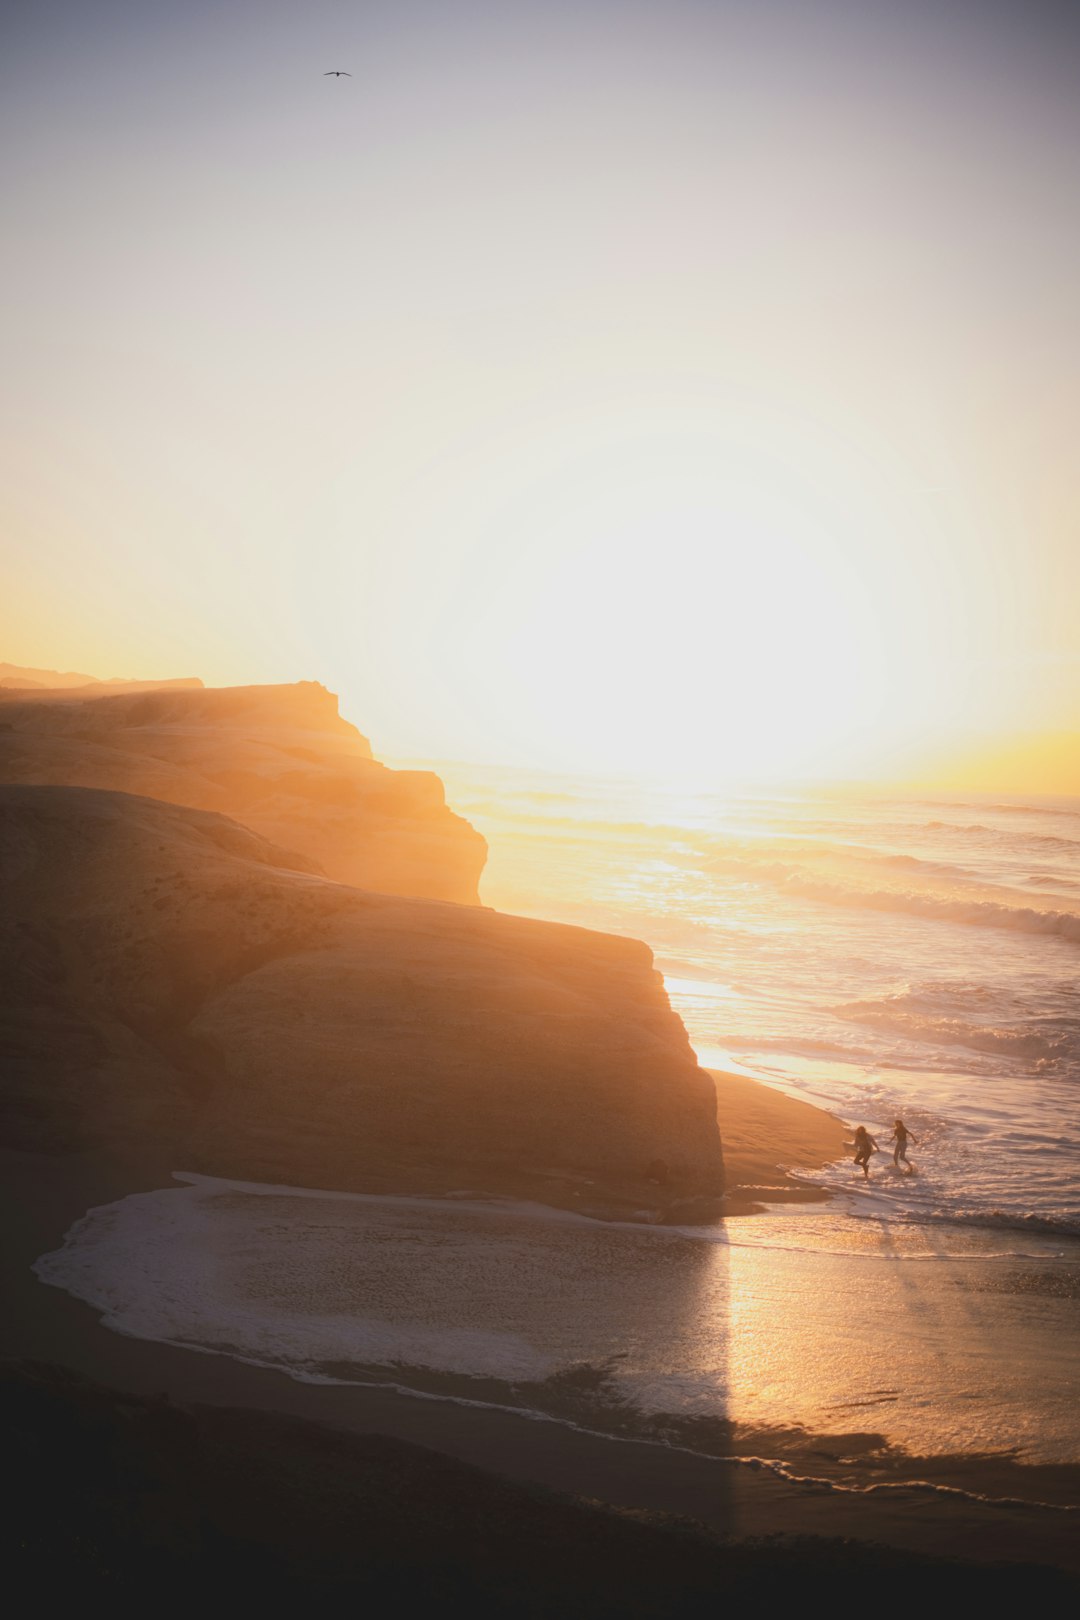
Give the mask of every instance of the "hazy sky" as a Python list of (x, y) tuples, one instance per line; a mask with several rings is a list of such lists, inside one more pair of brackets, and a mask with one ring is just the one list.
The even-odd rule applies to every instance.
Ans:
[(1080, 726), (1080, 545), (1076, 439), (1080, 413), (1080, 24), (1071, 5), (980, 0), (698, 0), (309, 0), (286, 3), (27, 0), (2, 7), (4, 592), (0, 658), (109, 674), (199, 674), (213, 683), (321, 678), (382, 752), (703, 776), (899, 770), (955, 740)]

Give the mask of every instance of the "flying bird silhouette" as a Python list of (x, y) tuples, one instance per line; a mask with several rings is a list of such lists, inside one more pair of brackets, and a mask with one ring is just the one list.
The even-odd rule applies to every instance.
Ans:
[(341, 70), (327, 70), (322, 76), (352, 76), (351, 73)]

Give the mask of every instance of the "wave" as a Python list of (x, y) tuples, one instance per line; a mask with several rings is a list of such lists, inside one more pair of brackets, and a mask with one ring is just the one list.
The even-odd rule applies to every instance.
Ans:
[(937, 878), (943, 877), (970, 881), (974, 875), (969, 869), (951, 863), (932, 861), (906, 854), (881, 854), (853, 857), (864, 864), (885, 866), (893, 869), (906, 870), (916, 874), (924, 873)]
[(1016, 804), (997, 803), (986, 806), (991, 812), (1001, 813), (1031, 815), (1046, 815), (1076, 817), (1080, 817), (1080, 809), (1057, 805), (1032, 806)]
[(1002, 813), (1024, 815), (1058, 816), (1080, 818), (1080, 810), (1075, 799), (1070, 799), (1067, 804), (1044, 804), (1039, 806), (1011, 803), (975, 803), (968, 801), (919, 800), (911, 802), (925, 805), (929, 808), (957, 810), (979, 813)]
[[(1020, 848), (1004, 834), (985, 829), (987, 845), (1005, 846), (981, 853), (972, 850), (969, 865), (902, 852), (825, 842), (811, 843), (781, 838), (746, 842), (740, 840), (708, 841), (702, 859), (703, 868), (712, 875), (731, 875), (784, 886), (800, 880), (841, 882), (846, 875), (872, 882), (876, 872), (883, 882), (902, 876), (929, 891), (997, 888), (1003, 883), (999, 872), (986, 870), (987, 856), (999, 864), (1004, 856), (1010, 871), (1027, 869), (1034, 874), (1021, 880), (1033, 886), (1044, 884), (1058, 889), (1080, 886), (1073, 874), (1077, 869), (1071, 850), (1080, 852), (1080, 842), (1047, 836), (1023, 842), (1046, 846), (1039, 849)], [(1052, 849), (1063, 870), (1042, 867)], [(688, 849), (685, 840), (678, 853), (685, 858)], [(1010, 880), (1004, 882), (1008, 893)]]
[[(1034, 1211), (1019, 1199), (1010, 1207), (1008, 1189), (1001, 1189), (992, 1201), (980, 1202), (978, 1193), (958, 1188), (953, 1196), (942, 1186), (928, 1186), (924, 1176), (884, 1178), (881, 1170), (866, 1184), (853, 1177), (846, 1157), (818, 1170), (794, 1170), (789, 1173), (794, 1181), (827, 1190), (842, 1208), (845, 1219), (869, 1222), (878, 1229), (884, 1224), (928, 1237), (930, 1228), (1023, 1235), (1032, 1242), (1063, 1241), (1067, 1248), (1056, 1250), (1056, 1257), (1076, 1257), (1076, 1244), (1080, 1236), (1080, 1209), (1069, 1203)], [(978, 1259), (1002, 1262), (1047, 1259), (1048, 1250), (1026, 1251), (1011, 1247), (1000, 1252), (978, 1251)], [(938, 1260), (963, 1262), (974, 1257), (968, 1251), (951, 1249), (937, 1255)], [(930, 1258), (926, 1253), (909, 1254), (901, 1250), (893, 1258), (902, 1261)], [(1076, 1289), (1076, 1272), (1072, 1271), (1064, 1284)], [(879, 1245), (870, 1252), (875, 1258), (883, 1259)], [(1055, 1274), (1053, 1289), (1059, 1291), (1062, 1280)]]
[(723, 1040), (724, 1046), (745, 1056), (766, 1052), (774, 1052), (806, 1057), (820, 1057), (831, 1061), (849, 1063), (871, 1063), (877, 1055), (870, 1047), (846, 1044), (837, 1041), (796, 1036), (772, 1036), (724, 1031)]
[[(923, 831), (939, 832), (989, 839), (999, 843), (1003, 840), (1011, 841), (1021, 835), (999, 828), (989, 827), (980, 823), (961, 824), (932, 820), (923, 824)], [(1025, 832), (1022, 836), (1022, 842), (1026, 845), (1040, 845), (1055, 849), (1080, 850), (1080, 840), (1056, 834), (1031, 832)]]
[[(1039, 1236), (1073, 1239), (1080, 1236), (1080, 1218), (1071, 1212), (1054, 1213), (954, 1207), (929, 1208), (920, 1205), (915, 1216), (919, 1223), (985, 1228), (1003, 1231), (1023, 1232)], [(880, 1221), (884, 1218), (880, 1210), (865, 1215), (853, 1210), (848, 1212), (853, 1218)], [(898, 1214), (898, 1219), (909, 1221), (913, 1218), (913, 1211)]]
[(829, 845), (803, 845), (777, 839), (771, 846), (737, 847), (709, 855), (704, 864), (710, 874), (731, 875), (787, 887), (805, 875), (809, 881), (817, 881), (817, 875), (808, 869), (827, 865), (870, 877), (876, 869), (886, 878), (893, 873), (904, 873), (915, 881), (970, 884), (979, 880), (971, 870), (954, 864), (929, 860), (908, 854), (889, 853)]
[(780, 880), (784, 892), (820, 903), (916, 916), (935, 921), (1060, 938), (1080, 945), (1080, 916), (1072, 912), (1039, 910), (1031, 907), (1012, 907), (997, 901), (939, 897), (896, 890), (860, 890), (833, 883), (816, 881), (791, 874)]
[(836, 1017), (914, 1041), (939, 1045), (959, 1045), (977, 1051), (1020, 1059), (1046, 1066), (1080, 1055), (1080, 1021), (1063, 1020), (1059, 1025), (1043, 1032), (1012, 1027), (974, 1024), (956, 1017), (928, 1014), (917, 1006), (917, 998), (899, 996), (834, 1005), (830, 1010)]

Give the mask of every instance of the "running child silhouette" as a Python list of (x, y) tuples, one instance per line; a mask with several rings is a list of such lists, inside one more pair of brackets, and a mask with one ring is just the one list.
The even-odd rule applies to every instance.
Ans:
[(894, 1159), (894, 1165), (899, 1169), (902, 1161), (907, 1168), (905, 1173), (912, 1174), (915, 1168), (907, 1158), (907, 1145), (909, 1141), (917, 1145), (917, 1139), (907, 1129), (902, 1119), (898, 1117), (894, 1122), (894, 1132), (889, 1142), (895, 1142)]
[(880, 1151), (878, 1145), (863, 1126), (859, 1126), (854, 1133), (854, 1145), (855, 1149), (854, 1164), (862, 1166), (864, 1178), (868, 1180), (868, 1165), (871, 1153)]

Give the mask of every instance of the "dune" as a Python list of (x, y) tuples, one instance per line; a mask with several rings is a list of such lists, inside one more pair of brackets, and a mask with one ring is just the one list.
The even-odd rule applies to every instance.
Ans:
[(336, 880), (383, 892), (475, 903), (487, 849), (483, 837), (446, 806), (442, 784), (432, 772), (391, 770), (374, 759), (366, 738), (339, 714), (337, 698), (318, 683), (206, 689), (197, 681), (118, 689), (104, 683), (89, 689), (0, 692), (0, 782), (79, 786), (126, 792), (230, 816), (276, 843), (299, 852)]
[(7, 1134), (11, 1145), (54, 1151), (87, 1148), (151, 1149), (174, 1167), (259, 1181), (365, 1190), (453, 1191), (464, 1188), (626, 1213), (721, 1194), (722, 1160), (712, 1081), (698, 1066), (646, 946), (631, 940), (464, 906), (363, 892), (324, 878), (306, 860), (220, 815), (99, 789), (17, 786), (0, 789), (0, 872), (7, 900), (0, 928), (3, 963)]

